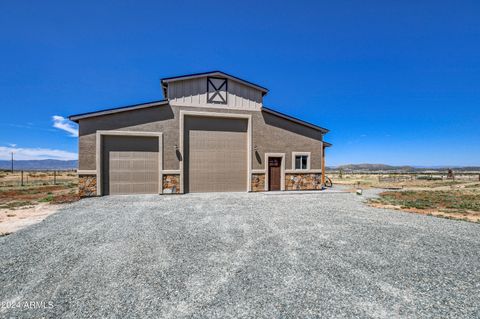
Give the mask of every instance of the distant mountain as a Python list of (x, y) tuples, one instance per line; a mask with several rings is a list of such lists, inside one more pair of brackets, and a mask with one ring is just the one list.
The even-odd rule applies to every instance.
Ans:
[[(62, 160), (47, 159), (43, 160), (14, 160), (14, 170), (73, 170), (77, 169), (78, 165), (78, 160)], [(0, 160), (0, 170), (11, 170), (11, 161), (5, 160)]]
[(471, 171), (480, 172), (480, 166), (474, 167), (475, 166), (469, 167), (471, 166), (467, 166), (465, 167), (452, 167), (453, 170), (458, 171), (467, 171), (465, 172)]

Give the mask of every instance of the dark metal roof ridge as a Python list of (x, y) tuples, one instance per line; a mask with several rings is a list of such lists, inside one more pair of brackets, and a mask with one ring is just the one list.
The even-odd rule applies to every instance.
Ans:
[(305, 121), (291, 116), (277, 111), (267, 107), (263, 106), (262, 105), (262, 110), (263, 110), (269, 113), (279, 116), (296, 123), (312, 128), (316, 130), (320, 131), (325, 134), (329, 132), (329, 130), (325, 128), (319, 126)]
[(96, 111), (78, 114), (69, 116), (69, 120), (76, 122), (81, 119), (99, 116), (128, 111), (138, 109), (146, 108), (154, 106), (168, 104), (168, 100), (162, 100), (142, 103), (126, 106), (124, 106), (113, 108)]
[(216, 70), (214, 71), (196, 73), (178, 76), (163, 78), (161, 80), (162, 85), (166, 82), (170, 81), (171, 80), (175, 80), (185, 78), (199, 77), (211, 74), (219, 73), (229, 77), (237, 80), (251, 86), (255, 87), (263, 92), (264, 96), (269, 91), (268, 89), (262, 86), (246, 80), (240, 78), (224, 72), (222, 71)]

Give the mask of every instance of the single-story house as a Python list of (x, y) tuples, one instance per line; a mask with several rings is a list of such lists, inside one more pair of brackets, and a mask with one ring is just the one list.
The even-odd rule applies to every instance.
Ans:
[(327, 129), (276, 111), (263, 105), (263, 98), (269, 91), (264, 87), (219, 71), (203, 73), (161, 79), (164, 100), (74, 115), (68, 118), (79, 124), (79, 192), (82, 197), (112, 194), (166, 194), (194, 192), (247, 192), (322, 189), (325, 182), (325, 148), (331, 145), (322, 139)]

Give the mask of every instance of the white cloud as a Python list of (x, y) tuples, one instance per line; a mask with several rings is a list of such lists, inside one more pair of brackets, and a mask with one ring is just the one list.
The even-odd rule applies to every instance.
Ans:
[(78, 129), (73, 126), (68, 120), (61, 116), (55, 115), (52, 117), (53, 123), (53, 127), (63, 130), (69, 133), (71, 137), (78, 137)]
[(17, 145), (18, 144), (8, 144), (10, 147), (15, 148)]
[(75, 160), (79, 157), (76, 153), (60, 150), (44, 148), (24, 148), (10, 147), (0, 146), (0, 160), (11, 160), (11, 152), (14, 152), (14, 160), (39, 160), (46, 159), (69, 160)]

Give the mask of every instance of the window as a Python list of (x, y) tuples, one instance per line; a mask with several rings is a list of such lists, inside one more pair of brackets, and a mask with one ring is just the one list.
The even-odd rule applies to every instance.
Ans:
[(292, 170), (305, 171), (309, 171), (311, 168), (310, 157), (311, 159), (311, 154), (310, 152), (300, 151), (295, 151), (297, 152), (292, 152)]
[(308, 155), (296, 155), (295, 158), (295, 169), (298, 170), (307, 170), (308, 168)]

